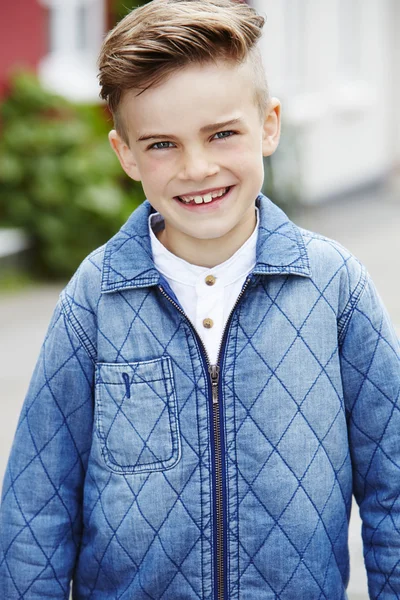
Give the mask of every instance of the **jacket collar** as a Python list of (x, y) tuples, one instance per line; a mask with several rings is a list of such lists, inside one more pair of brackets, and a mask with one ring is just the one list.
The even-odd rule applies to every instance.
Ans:
[[(160, 281), (160, 274), (156, 269), (152, 258), (151, 245), (148, 229), (148, 218), (152, 210), (150, 203), (146, 200), (132, 214), (120, 231), (106, 244), (103, 264), (102, 279), (102, 292), (109, 292), (132, 288), (140, 288), (158, 285)], [(264, 196), (260, 194), (256, 201), (260, 211), (260, 219), (259, 232), (256, 251), (257, 261), (252, 273), (260, 275), (271, 274), (293, 274), (307, 277), (311, 277), (307, 251), (299, 228), (290, 221), (285, 213)]]

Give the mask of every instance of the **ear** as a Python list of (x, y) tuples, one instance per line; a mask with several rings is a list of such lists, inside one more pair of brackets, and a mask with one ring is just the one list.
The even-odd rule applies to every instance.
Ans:
[(265, 113), (263, 128), (262, 144), (263, 156), (269, 156), (274, 153), (279, 143), (281, 126), (281, 106), (279, 100), (276, 98), (271, 98)]
[(129, 146), (118, 133), (116, 130), (111, 130), (108, 136), (110, 144), (112, 148), (117, 156), (122, 167), (128, 176), (137, 181), (141, 181), (141, 176), (137, 164), (137, 162)]

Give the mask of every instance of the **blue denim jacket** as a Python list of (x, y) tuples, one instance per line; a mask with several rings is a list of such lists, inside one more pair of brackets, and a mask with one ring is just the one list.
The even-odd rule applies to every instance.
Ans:
[(352, 491), (359, 504), (363, 521), (363, 538), (371, 599), (400, 598), (400, 364), (398, 343), (386, 313), (363, 266), (337, 243), (296, 227), (276, 206), (259, 196), (260, 220), (256, 267), (247, 280), (225, 330), (217, 365), (210, 365), (200, 339), (153, 264), (147, 222), (151, 207), (146, 201), (108, 243), (88, 256), (62, 294), (50, 325), (22, 411), (4, 483), (1, 516), (0, 590), (2, 600), (68, 598), (71, 579), (74, 599), (120, 600), (342, 600), (349, 579), (348, 530)]

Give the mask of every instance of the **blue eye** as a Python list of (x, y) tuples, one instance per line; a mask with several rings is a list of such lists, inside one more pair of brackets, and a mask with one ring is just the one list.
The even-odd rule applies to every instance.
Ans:
[(223, 139), (229, 137), (230, 137), (235, 134), (235, 132), (230, 130), (226, 130), (228, 131), (223, 131), (216, 133), (214, 137), (217, 139)]
[(165, 141), (162, 141), (155, 143), (150, 146), (149, 149), (166, 149), (174, 146), (173, 145), (171, 142)]

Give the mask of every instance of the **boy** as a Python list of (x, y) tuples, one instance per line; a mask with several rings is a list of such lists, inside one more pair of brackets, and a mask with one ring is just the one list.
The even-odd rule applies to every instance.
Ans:
[(74, 599), (256, 600), (273, 599), (345, 599), (349, 575), (347, 534), (353, 490), (360, 506), (371, 599), (400, 598), (400, 529), (399, 346), (385, 312), (362, 265), (337, 243), (298, 228), (259, 192), (262, 182), (262, 155), (270, 155), (279, 143), (280, 103), (268, 95), (257, 46), (264, 20), (246, 5), (225, 0), (156, 0), (128, 15), (107, 37), (100, 58), (100, 82), (116, 123), (109, 140), (128, 176), (141, 181), (148, 199), (113, 238), (85, 260), (59, 299), (23, 409), (3, 487), (0, 570), (2, 599), (68, 598), (71, 578)]

